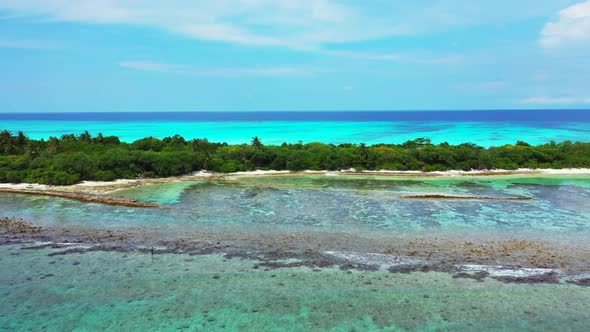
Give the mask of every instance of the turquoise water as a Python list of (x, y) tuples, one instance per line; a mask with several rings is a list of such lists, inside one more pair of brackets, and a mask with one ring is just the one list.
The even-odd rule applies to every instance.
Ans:
[[(571, 176), (439, 177), (260, 176), (231, 178), (227, 181), (207, 180), (154, 184), (120, 191), (115, 194), (164, 205), (165, 210), (105, 206), (55, 198), (0, 194), (0, 216), (16, 216), (53, 230), (47, 238), (38, 238), (32, 243), (4, 243), (0, 249), (0, 331), (174, 330), (241, 331), (282, 330), (298, 331), (403, 330), (437, 331), (441, 330), (526, 331), (551, 330), (586, 331), (589, 321), (590, 288), (568, 283), (506, 283), (490, 277), (480, 281), (444, 272), (391, 273), (384, 267), (376, 271), (346, 270), (328, 264), (316, 263), (274, 268), (272, 264), (305, 262), (317, 253), (346, 252), (362, 255), (382, 253), (450, 262), (552, 268), (576, 276), (590, 271), (590, 175)], [(473, 200), (407, 200), (403, 195), (437, 194), (499, 198), (528, 197), (531, 201)], [(149, 254), (149, 246), (156, 247), (156, 255)]]
[(590, 317), (587, 305), (590, 301), (590, 288), (571, 285), (549, 285), (507, 284), (492, 280), (480, 282), (469, 279), (452, 278), (449, 274), (432, 272), (428, 273), (394, 274), (385, 271), (349, 273), (329, 268), (313, 271), (307, 268), (292, 268), (267, 271), (253, 268), (255, 260), (225, 259), (221, 256), (157, 255), (134, 253), (104, 252), (50, 256), (56, 249), (24, 250), (20, 245), (0, 246), (0, 331), (250, 331), (411, 331), (536, 331), (545, 330), (586, 331)]
[[(491, 178), (411, 178), (320, 176), (239, 177), (236, 184), (209, 180), (151, 185), (120, 191), (118, 195), (169, 206), (171, 210), (151, 210), (113, 207), (45, 197), (27, 197), (19, 195), (0, 195), (0, 216), (19, 216), (32, 219), (47, 225), (92, 225), (108, 227), (155, 225), (183, 229), (198, 228), (204, 225), (224, 225), (303, 226), (323, 230), (345, 229), (382, 230), (417, 232), (440, 230), (450, 231), (459, 230), (574, 232), (590, 232), (590, 176), (563, 176)], [(455, 201), (403, 200), (401, 196), (426, 194), (489, 197), (495, 198), (528, 197), (532, 201)]]
[(434, 143), (448, 142), (452, 144), (471, 142), (483, 146), (490, 146), (512, 144), (519, 140), (525, 141), (531, 144), (542, 144), (553, 140), (558, 142), (566, 140), (577, 141), (588, 141), (590, 136), (590, 122), (537, 123), (517, 122), (399, 122), (381, 122), (295, 121), (219, 121), (197, 122), (173, 121), (142, 121), (140, 113), (135, 120), (126, 122), (112, 121), (15, 120), (5, 119), (0, 121), (0, 129), (7, 129), (14, 132), (23, 131), (32, 138), (38, 139), (73, 133), (82, 133), (85, 129), (94, 134), (115, 135), (128, 142), (150, 136), (161, 138), (178, 134), (186, 138), (206, 138), (213, 142), (246, 143), (254, 136), (260, 136), (265, 144), (280, 144), (284, 142), (295, 143), (302, 141), (306, 143), (317, 141), (327, 143), (365, 143), (369, 144), (384, 143), (400, 143), (420, 137), (431, 138)]

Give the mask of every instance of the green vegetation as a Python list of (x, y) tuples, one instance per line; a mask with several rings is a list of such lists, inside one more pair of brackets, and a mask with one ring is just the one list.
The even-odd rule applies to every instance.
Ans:
[(485, 148), (472, 144), (450, 145), (446, 143), (435, 145), (428, 139), (421, 138), (400, 144), (380, 144), (369, 146), (362, 144), (342, 144), (338, 145), (318, 143), (283, 144), (278, 146), (265, 146), (259, 137), (252, 138), (251, 144), (231, 145), (224, 143), (212, 143), (204, 139), (186, 140), (178, 135), (161, 139), (150, 137), (130, 143), (123, 143), (116, 137), (99, 135), (94, 137), (87, 132), (80, 135), (65, 135), (60, 138), (51, 137), (47, 140), (30, 140), (22, 131), (15, 135), (3, 130), (0, 134), (0, 182), (22, 182), (52, 184), (72, 184), (84, 180), (99, 180), (106, 181), (122, 178), (178, 176), (203, 169), (220, 172), (229, 172), (259, 169), (290, 170), (334, 170), (351, 168), (374, 170), (415, 170), (428, 171), (486, 169), (547, 168), (563, 168), (590, 167), (590, 143), (574, 143), (570, 141), (533, 146), (523, 142), (496, 147)]

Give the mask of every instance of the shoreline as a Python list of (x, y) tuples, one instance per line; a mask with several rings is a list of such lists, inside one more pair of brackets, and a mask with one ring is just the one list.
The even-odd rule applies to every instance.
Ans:
[(321, 175), (336, 176), (340, 175), (359, 176), (365, 176), (420, 177), (449, 177), (472, 176), (498, 176), (521, 175), (590, 175), (590, 168), (541, 169), (522, 168), (511, 170), (504, 169), (474, 170), (467, 171), (459, 170), (437, 171), (428, 172), (420, 171), (380, 170), (358, 170), (350, 169), (334, 171), (324, 170), (281, 171), (271, 170), (261, 170), (225, 173), (219, 173), (203, 171), (193, 173), (187, 176), (255, 176), (298, 175)]
[[(94, 203), (115, 206), (142, 208), (166, 209), (167, 207), (111, 195), (122, 190), (151, 185), (207, 180), (239, 184), (239, 178), (264, 177), (281, 177), (314, 176), (362, 178), (362, 177), (405, 178), (417, 179), (422, 178), (434, 179), (459, 178), (471, 179), (484, 178), (500, 178), (514, 176), (540, 176), (544, 177), (561, 176), (590, 176), (590, 169), (586, 168), (578, 169), (537, 169), (450, 171), (440, 172), (404, 171), (381, 170), (377, 171), (359, 171), (352, 169), (336, 171), (321, 170), (287, 171), (263, 170), (223, 173), (204, 171), (196, 172), (182, 176), (159, 178), (131, 179), (119, 179), (112, 181), (85, 181), (72, 185), (48, 185), (32, 183), (0, 183), (0, 194), (18, 194), (56, 197), (75, 200), (85, 203)], [(525, 197), (495, 197), (428, 194), (426, 195), (408, 195), (391, 198), (394, 199), (431, 200), (487, 200), (510, 201), (527, 201), (532, 199)]]
[(359, 171), (352, 169), (336, 171), (320, 170), (287, 171), (265, 170), (248, 171), (225, 173), (204, 171), (196, 172), (180, 176), (157, 178), (133, 179), (119, 179), (112, 181), (85, 181), (71, 185), (48, 185), (33, 183), (0, 183), (0, 192), (9, 190), (24, 194), (37, 191), (50, 192), (73, 192), (83, 194), (109, 194), (120, 190), (147, 185), (188, 181), (211, 180), (231, 182), (242, 177), (287, 176), (330, 176), (355, 177), (372, 176), (398, 178), (479, 178), (485, 178), (517, 176), (579, 176), (590, 175), (590, 168), (544, 169), (536, 169), (520, 168), (522, 169), (510, 170), (499, 169), (493, 170), (480, 170), (462, 171), (458, 170), (429, 172), (415, 171), (393, 171), (389, 170), (367, 171)]

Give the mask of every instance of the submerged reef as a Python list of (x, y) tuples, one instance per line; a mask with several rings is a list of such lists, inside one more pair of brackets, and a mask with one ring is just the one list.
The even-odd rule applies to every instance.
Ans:
[(0, 218), (0, 244), (28, 244), (25, 249), (34, 250), (50, 248), (59, 250), (50, 253), (54, 256), (102, 251), (133, 252), (150, 253), (154, 255), (167, 254), (179, 254), (200, 255), (220, 254), (229, 259), (256, 260), (253, 268), (267, 270), (304, 267), (313, 269), (338, 268), (342, 270), (373, 271), (385, 269), (393, 273), (434, 272), (452, 273), (455, 278), (467, 278), (482, 280), (489, 277), (501, 282), (514, 283), (559, 283), (563, 281), (581, 286), (589, 284), (587, 278), (571, 278), (587, 272), (584, 268), (590, 266), (589, 257), (584, 250), (553, 245), (539, 241), (516, 239), (463, 241), (421, 236), (417, 238), (409, 236), (387, 239), (370, 239), (348, 235), (343, 242), (339, 240), (339, 233), (327, 234), (323, 232), (293, 233), (259, 229), (247, 231), (240, 229), (204, 229), (180, 233), (167, 233), (147, 228), (112, 228), (39, 226), (34, 223), (15, 218)]

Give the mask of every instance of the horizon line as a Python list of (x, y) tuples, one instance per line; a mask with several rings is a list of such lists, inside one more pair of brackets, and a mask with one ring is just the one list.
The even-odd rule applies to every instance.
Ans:
[(387, 112), (471, 112), (511, 111), (590, 111), (590, 108), (495, 108), (487, 109), (484, 108), (480, 109), (410, 109), (406, 110), (402, 109), (394, 109), (390, 110), (384, 109), (362, 109), (356, 110), (352, 109), (340, 110), (239, 110), (217, 111), (188, 111), (184, 110), (174, 111), (167, 111), (149, 110), (145, 111), (135, 110), (94, 111), (49, 111), (45, 112), (41, 111), (22, 111), (18, 112), (10, 111), (6, 112), (0, 111), (0, 114), (81, 114), (124, 113), (335, 113), (370, 112), (374, 113)]

